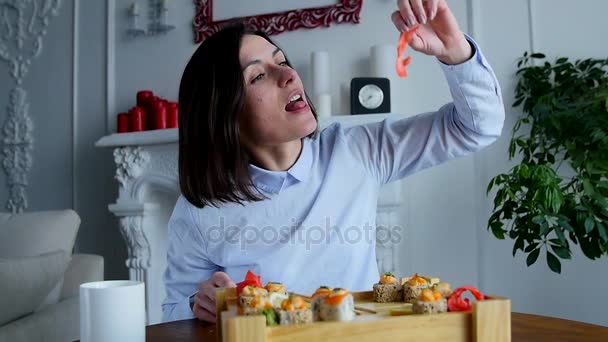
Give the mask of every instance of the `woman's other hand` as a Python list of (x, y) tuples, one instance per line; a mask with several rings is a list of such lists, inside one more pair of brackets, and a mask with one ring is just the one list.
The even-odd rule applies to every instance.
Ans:
[(200, 320), (216, 323), (216, 314), (215, 291), (219, 288), (237, 287), (232, 279), (224, 272), (215, 272), (209, 280), (200, 283), (198, 292), (194, 298), (194, 303), (192, 310), (195, 316)]

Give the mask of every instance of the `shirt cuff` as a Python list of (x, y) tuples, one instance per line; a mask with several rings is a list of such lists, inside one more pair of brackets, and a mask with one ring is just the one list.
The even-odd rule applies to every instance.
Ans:
[(495, 94), (498, 95), (500, 91), (500, 87), (495, 74), (476, 41), (468, 35), (464, 34), (466, 39), (471, 45), (474, 51), (473, 56), (466, 61), (459, 64), (449, 65), (437, 60), (450, 85), (458, 85), (469, 82), (482, 80), (491, 83)]
[(179, 320), (190, 319), (195, 318), (194, 314), (191, 309), (190, 304), (190, 296), (187, 296), (180, 302), (175, 306), (172, 316), (175, 320)]

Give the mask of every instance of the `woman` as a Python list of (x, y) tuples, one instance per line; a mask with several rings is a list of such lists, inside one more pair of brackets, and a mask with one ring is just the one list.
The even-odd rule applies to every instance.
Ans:
[(264, 34), (236, 26), (224, 29), (203, 42), (186, 66), (180, 85), (179, 172), (181, 193), (169, 223), (168, 265), (165, 274), (166, 297), (163, 306), (164, 321), (196, 317), (201, 320), (215, 322), (214, 290), (219, 287), (232, 287), (250, 270), (260, 275), (263, 281), (279, 281), (292, 292), (311, 293), (320, 285), (346, 288), (353, 291), (370, 290), (379, 277), (375, 255), (375, 218), (378, 193), (381, 185), (404, 177), (417, 171), (472, 152), (490, 144), (501, 134), (504, 110), (497, 80), (475, 43), (463, 34), (444, 0), (404, 0), (400, 0), (391, 20), (399, 31), (404, 32), (418, 24), (422, 25), (411, 43), (412, 49), (437, 58), (449, 84), (454, 101), (436, 111), (401, 120), (391, 120), (347, 129), (336, 123), (319, 133), (315, 112), (303, 89), (302, 82), (282, 51)]

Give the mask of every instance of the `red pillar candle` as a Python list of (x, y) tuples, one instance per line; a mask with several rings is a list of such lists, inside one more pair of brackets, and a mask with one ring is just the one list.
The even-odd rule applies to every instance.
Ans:
[(174, 102), (170, 102), (167, 111), (167, 128), (177, 128), (178, 126), (178, 104)]
[(154, 129), (163, 129), (167, 127), (167, 108), (164, 103), (165, 102), (160, 101), (159, 102), (155, 102), (154, 109), (155, 116), (154, 117)]
[(145, 114), (142, 108), (138, 107), (133, 107), (129, 112), (129, 132), (135, 132), (142, 131), (144, 130)]
[(117, 117), (117, 133), (124, 133), (129, 131), (128, 123), (129, 119), (129, 117), (127, 113), (119, 113)]
[(153, 92), (149, 90), (142, 90), (137, 92), (137, 99), (136, 104), (138, 107), (145, 108), (145, 101), (149, 98), (147, 97), (153, 96)]

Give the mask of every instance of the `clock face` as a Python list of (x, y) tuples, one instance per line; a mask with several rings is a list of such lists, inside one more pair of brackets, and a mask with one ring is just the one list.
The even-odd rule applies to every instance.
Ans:
[(374, 84), (368, 84), (364, 86), (359, 90), (358, 99), (362, 106), (368, 109), (375, 109), (379, 107), (382, 103), (384, 99), (384, 94), (381, 88)]

